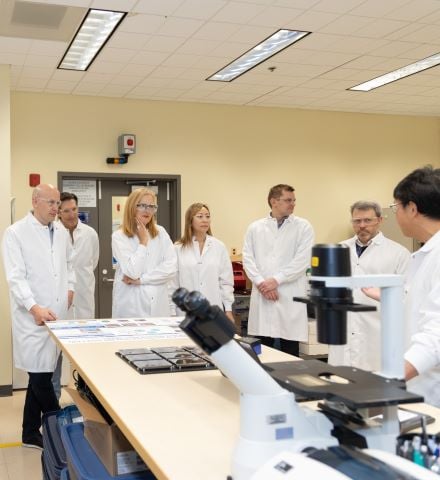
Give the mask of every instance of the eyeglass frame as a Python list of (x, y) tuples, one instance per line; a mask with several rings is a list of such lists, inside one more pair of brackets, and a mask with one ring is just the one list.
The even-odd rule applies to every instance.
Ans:
[(394, 214), (398, 211), (397, 210), (398, 205), (402, 205), (404, 203), (402, 202), (396, 202), (394, 203), (389, 205), (389, 207), (392, 211)]
[[(357, 226), (362, 224), (363, 221), (366, 225), (373, 225), (378, 222), (379, 222), (381, 217), (376, 217), (378, 216), (370, 218), (352, 219), (350, 221), (352, 224), (353, 225)], [(373, 221), (376, 220), (376, 222)]]
[(137, 209), (145, 212), (147, 211), (151, 211), (156, 212), (158, 208), (158, 206), (157, 205), (141, 203), (136, 204), (136, 206)]
[(51, 207), (57, 206), (58, 209), (60, 207), (62, 202), (59, 200), (57, 201), (52, 199), (48, 199), (40, 197), (39, 196), (38, 200), (41, 200), (45, 202)]

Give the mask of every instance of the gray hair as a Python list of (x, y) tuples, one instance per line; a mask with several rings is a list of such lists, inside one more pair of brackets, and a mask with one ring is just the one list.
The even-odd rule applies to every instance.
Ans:
[(380, 206), (377, 202), (369, 201), (357, 201), (350, 207), (350, 211), (353, 216), (353, 214), (354, 209), (363, 211), (373, 209), (377, 217), (381, 217), (382, 215), (382, 210)]

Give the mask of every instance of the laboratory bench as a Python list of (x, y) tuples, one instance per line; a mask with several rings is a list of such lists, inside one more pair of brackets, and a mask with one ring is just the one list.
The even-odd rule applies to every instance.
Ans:
[[(190, 338), (142, 340), (94, 343), (66, 343), (55, 338), (63, 351), (125, 436), (158, 479), (181, 480), (224, 480), (230, 474), (233, 449), (238, 437), (240, 424), (239, 392), (234, 385), (217, 370), (196, 371), (142, 375), (116, 355), (117, 350), (135, 348), (192, 345)], [(296, 359), (285, 353), (263, 346), (262, 362), (277, 362)], [(414, 409), (435, 416), (438, 409), (422, 404), (415, 404)], [(439, 432), (440, 422), (427, 426), (431, 433)]]

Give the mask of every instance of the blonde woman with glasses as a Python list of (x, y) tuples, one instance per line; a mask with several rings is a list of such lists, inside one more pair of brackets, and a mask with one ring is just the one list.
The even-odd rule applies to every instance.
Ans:
[(176, 280), (172, 287), (184, 287), (190, 291), (195, 290), (200, 291), (212, 305), (216, 305), (224, 309), (229, 319), (233, 321), (232, 308), (233, 298), (233, 277), (232, 264), (225, 246), (221, 241), (212, 236), (211, 225), (211, 216), (208, 206), (202, 203), (194, 203), (186, 210), (184, 233), (182, 237), (176, 244), (176, 249), (178, 261), (178, 271)]
[(169, 316), (171, 312), (167, 286), (169, 281), (175, 275), (177, 267), (176, 256), (171, 239), (165, 229), (161, 226), (156, 224), (157, 198), (154, 192), (146, 188), (141, 188), (132, 192), (128, 198), (125, 206), (122, 225), (112, 236), (112, 248), (113, 256), (117, 262), (113, 291), (112, 318), (121, 318)]

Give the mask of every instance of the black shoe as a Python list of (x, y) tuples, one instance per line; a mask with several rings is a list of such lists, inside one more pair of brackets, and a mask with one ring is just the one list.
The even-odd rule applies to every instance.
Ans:
[(23, 447), (28, 448), (32, 448), (37, 449), (41, 451), (44, 449), (43, 444), (43, 440), (41, 435), (37, 436), (31, 438), (23, 439), (22, 444)]

